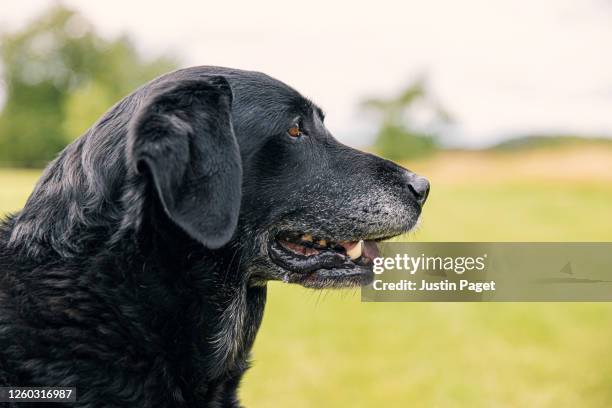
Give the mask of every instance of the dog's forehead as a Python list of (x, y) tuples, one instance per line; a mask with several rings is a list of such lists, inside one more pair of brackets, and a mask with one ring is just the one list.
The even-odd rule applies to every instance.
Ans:
[(265, 107), (279, 108), (283, 105), (287, 106), (306, 102), (306, 99), (296, 90), (284, 83), (263, 73), (244, 71), (236, 75), (231, 75), (227, 77), (228, 81), (231, 86), (234, 98), (234, 103), (241, 104), (255, 105)]
[(177, 71), (172, 76), (176, 79), (189, 78), (193, 79), (205, 77), (218, 76), (224, 77), (230, 85), (232, 92), (233, 100), (232, 104), (234, 116), (234, 121), (249, 120), (255, 115), (262, 115), (272, 120), (274, 116), (279, 120), (281, 114), (285, 115), (289, 113), (300, 115), (310, 115), (314, 113), (322, 119), (323, 115), (322, 110), (292, 87), (281, 81), (261, 72), (214, 66), (200, 66)]
[(323, 127), (323, 115), (322, 110), (292, 87), (279, 80), (260, 72), (210, 66), (202, 66), (178, 72), (180, 76), (195, 78), (218, 76), (225, 78), (229, 84), (232, 92), (232, 124), (241, 148), (247, 150), (253, 150), (257, 144), (265, 142), (268, 136), (275, 135), (287, 129), (295, 119), (300, 118), (307, 120), (314, 119), (318, 127)]

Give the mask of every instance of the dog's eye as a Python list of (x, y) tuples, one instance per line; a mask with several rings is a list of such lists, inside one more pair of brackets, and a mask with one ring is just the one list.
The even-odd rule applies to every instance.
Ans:
[(295, 125), (288, 129), (288, 134), (293, 137), (298, 137), (302, 135), (302, 133), (299, 127), (300, 126)]

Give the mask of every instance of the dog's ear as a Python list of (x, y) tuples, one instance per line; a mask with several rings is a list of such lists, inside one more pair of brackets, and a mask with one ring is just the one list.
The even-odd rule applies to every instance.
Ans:
[(236, 228), (240, 205), (242, 172), (239, 148), (232, 128), (231, 115), (232, 92), (229, 83), (222, 77), (212, 77), (199, 80), (182, 81), (159, 88), (151, 92), (131, 122), (128, 141), (128, 159), (138, 173), (148, 173), (163, 207), (169, 218), (191, 236), (210, 248), (218, 248), (229, 241)]

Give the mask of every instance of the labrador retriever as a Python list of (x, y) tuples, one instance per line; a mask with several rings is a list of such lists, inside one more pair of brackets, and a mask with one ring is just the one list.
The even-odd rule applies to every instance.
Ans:
[(0, 225), (0, 386), (77, 386), (77, 403), (68, 406), (91, 407), (238, 407), (237, 390), (265, 308), (267, 282), (275, 279), (312, 288), (337, 288), (368, 284), (372, 279), (372, 259), (377, 256), (376, 242), (408, 231), (415, 226), (430, 187), (427, 180), (389, 161), (339, 144), (325, 127), (322, 110), (289, 86), (262, 73), (215, 67), (196, 67), (169, 73), (141, 87), (115, 105), (80, 138), (66, 148), (46, 169), (22, 211), (6, 218)]

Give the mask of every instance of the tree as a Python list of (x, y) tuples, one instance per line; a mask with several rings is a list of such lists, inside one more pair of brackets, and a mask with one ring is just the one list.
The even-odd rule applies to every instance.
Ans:
[(150, 60), (142, 59), (128, 38), (124, 37), (109, 41), (97, 35), (92, 25), (75, 12), (62, 6), (54, 6), (22, 30), (2, 36), (0, 54), (2, 69), (2, 80), (6, 98), (6, 102), (0, 114), (0, 163), (6, 165), (29, 166), (41, 166), (51, 159), (67, 144), (82, 133), (109, 107), (136, 87), (162, 73), (175, 68), (176, 64), (173, 59), (165, 57)]
[(388, 99), (380, 99), (374, 98), (365, 100), (361, 105), (364, 110), (376, 112), (380, 124), (374, 145), (374, 147), (378, 153), (390, 159), (397, 160), (428, 154), (437, 148), (437, 138), (435, 132), (428, 132), (417, 126), (414, 114), (418, 108), (426, 110), (430, 117), (427, 125), (432, 129), (439, 124), (451, 122), (450, 115), (429, 96), (424, 78), (419, 78), (412, 83), (404, 90), (397, 95)]

